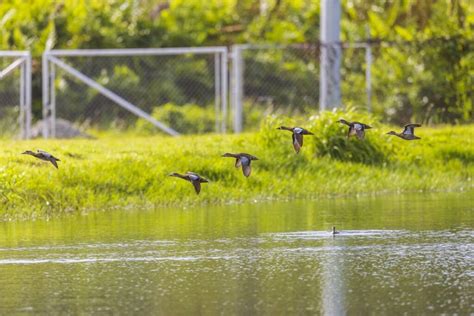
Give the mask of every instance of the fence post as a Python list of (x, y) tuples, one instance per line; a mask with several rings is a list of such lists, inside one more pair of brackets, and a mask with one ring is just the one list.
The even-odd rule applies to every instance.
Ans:
[(222, 127), (221, 132), (225, 134), (227, 127), (228, 114), (227, 116), (228, 108), (227, 110), (228, 96), (228, 62), (227, 49), (221, 53), (221, 69), (220, 67), (221, 73), (221, 102), (222, 112), (221, 110), (222, 118)]
[(43, 107), (42, 111), (43, 119), (43, 138), (49, 138), (49, 116), (48, 118), (49, 110), (49, 68), (48, 51), (43, 53), (42, 60), (42, 99)]
[(231, 98), (232, 100), (234, 133), (238, 133), (242, 132), (243, 128), (243, 107), (242, 103), (243, 87), (243, 72), (242, 47), (238, 45), (234, 45), (232, 48), (232, 85), (231, 83), (232, 94)]
[(31, 133), (32, 111), (32, 74), (31, 53), (28, 53), (28, 57), (26, 58), (25, 73), (26, 71), (25, 78), (26, 76), (25, 89), (26, 117), (25, 127), (26, 127), (25, 131), (25, 135), (26, 139), (32, 138), (31, 137)]
[(56, 103), (55, 84), (56, 70), (55, 65), (54, 63), (50, 63), (50, 80), (49, 84), (50, 90), (50, 123), (51, 137), (54, 138), (56, 137)]
[(214, 73), (215, 79), (214, 77), (215, 87), (215, 130), (217, 134), (220, 130), (221, 120), (220, 110), (221, 106), (221, 102), (222, 96), (220, 90), (221, 92), (221, 73), (220, 69), (221, 65), (220, 58), (220, 54), (215, 52), (214, 57)]
[(25, 96), (26, 88), (25, 82), (26, 78), (26, 67), (25, 62), (26, 64), (27, 57), (24, 57), (22, 62), (20, 66), (20, 97), (20, 111), (19, 122), (21, 135), (21, 139), (25, 139), (26, 137), (26, 129), (25, 125), (26, 121), (26, 94)]
[(320, 79), (320, 110), (324, 110), (327, 108), (334, 108), (341, 106), (340, 85), (340, 64), (341, 56), (340, 33), (340, 21), (341, 9), (340, 0), (321, 0), (321, 32), (320, 30), (321, 52)]

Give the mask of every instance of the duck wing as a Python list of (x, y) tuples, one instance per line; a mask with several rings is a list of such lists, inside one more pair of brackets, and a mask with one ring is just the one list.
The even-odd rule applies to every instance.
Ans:
[(245, 177), (249, 177), (251, 173), (251, 168), (250, 164), (246, 165), (242, 165), (242, 170)]
[(365, 135), (364, 129), (364, 125), (361, 123), (359, 123), (355, 122), (353, 126), (354, 133), (359, 139), (363, 139)]
[(298, 133), (293, 133), (292, 135), (293, 145), (296, 152), (296, 153), (300, 153), (299, 152), (303, 144), (303, 135)]
[(359, 139), (364, 139), (365, 135), (365, 131), (362, 129), (360, 130), (356, 130), (356, 134)]
[(47, 160), (50, 161), (53, 165), (55, 167), (58, 169), (58, 166), (55, 158), (53, 157), (52, 157), (49, 159)]
[(421, 127), (421, 124), (408, 124), (404, 126), (404, 130), (403, 130), (402, 134), (409, 135), (414, 135), (414, 128), (417, 127)]
[(354, 127), (352, 126), (350, 126), (348, 130), (348, 132), (347, 137), (349, 138), (350, 136), (354, 136), (356, 135), (356, 131)]
[(199, 194), (201, 190), (201, 185), (199, 180), (191, 180), (192, 185), (193, 184), (196, 194)]
[(235, 163), (235, 167), (238, 168), (242, 165), (241, 159), (237, 158)]

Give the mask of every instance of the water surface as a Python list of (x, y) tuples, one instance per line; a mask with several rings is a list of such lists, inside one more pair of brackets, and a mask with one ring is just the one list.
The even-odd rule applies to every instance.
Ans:
[[(474, 206), (472, 193), (440, 193), (411, 195), (261, 203), (255, 204), (183, 209), (129, 210), (92, 213), (86, 216), (70, 216), (47, 221), (0, 223), (0, 314), (22, 313), (189, 314), (363, 314), (368, 312), (389, 314), (474, 313)], [(328, 233), (333, 225), (342, 232), (335, 237)]]

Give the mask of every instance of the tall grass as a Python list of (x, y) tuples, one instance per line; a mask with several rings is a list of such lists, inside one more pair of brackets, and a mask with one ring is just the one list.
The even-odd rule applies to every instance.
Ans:
[[(0, 154), (0, 213), (3, 219), (32, 218), (79, 211), (108, 210), (117, 207), (157, 207), (167, 205), (190, 208), (197, 204), (220, 203), (234, 203), (243, 201), (294, 198), (315, 198), (319, 196), (409, 192), (413, 191), (472, 190), (472, 177), (474, 173), (474, 126), (447, 126), (435, 128), (422, 127), (415, 132), (423, 139), (416, 141), (405, 141), (384, 133), (396, 128), (377, 124), (375, 118), (345, 112), (344, 118), (360, 120), (375, 127), (368, 130), (364, 141), (346, 138), (346, 127), (336, 122), (343, 113), (327, 112), (304, 121), (296, 121), (283, 117), (267, 117), (259, 132), (237, 135), (213, 135), (170, 137), (163, 136), (141, 137), (106, 137), (96, 140), (64, 140), (0, 141), (3, 150)], [(220, 157), (224, 152), (247, 152), (261, 159), (253, 162), (252, 176), (246, 178), (234, 167), (231, 159)], [(281, 125), (297, 124), (314, 132), (316, 136), (307, 136), (300, 155), (295, 155), (291, 142), (291, 133), (275, 129)], [(183, 180), (168, 177), (169, 172), (195, 171), (210, 179), (210, 183), (205, 183), (199, 197), (195, 194), (191, 185)], [(38, 148), (50, 151), (61, 159), (59, 170), (46, 163), (20, 153), (25, 150)]]

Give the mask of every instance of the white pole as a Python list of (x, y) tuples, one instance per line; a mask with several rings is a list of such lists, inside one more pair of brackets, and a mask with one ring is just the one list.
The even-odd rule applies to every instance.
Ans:
[(25, 98), (25, 82), (26, 78), (25, 67), (25, 62), (26, 58), (21, 58), (23, 61), (20, 66), (20, 114), (19, 121), (21, 134), (21, 138), (24, 139), (26, 138), (25, 124), (26, 118), (25, 111), (26, 113)]
[(221, 75), (220, 68), (220, 57), (219, 53), (215, 53), (214, 56), (214, 65), (215, 87), (215, 121), (216, 119), (215, 126), (215, 130), (217, 134), (220, 131), (221, 117), (220, 111), (222, 94), (221, 96), (221, 82), (220, 73)]
[(42, 95), (43, 107), (42, 111), (43, 119), (43, 138), (49, 138), (49, 72), (49, 67), (48, 52), (44, 52), (42, 58)]
[(221, 69), (220, 67), (221, 73), (221, 100), (222, 112), (221, 110), (222, 118), (222, 133), (225, 133), (227, 128), (227, 121), (228, 117), (227, 113), (228, 111), (227, 107), (228, 89), (228, 65), (227, 50), (221, 53)]
[(341, 58), (340, 33), (340, 23), (341, 9), (340, 0), (321, 0), (321, 21), (320, 30), (321, 53), (320, 76), (320, 110), (324, 110), (341, 106), (340, 83), (340, 64)]
[(29, 53), (26, 59), (26, 86), (25, 90), (26, 94), (26, 135), (25, 135), (28, 140), (31, 136), (31, 132), (32, 110), (32, 73), (31, 56)]
[(54, 138), (56, 137), (56, 100), (55, 87), (56, 71), (54, 63), (50, 63), (50, 81), (49, 85), (50, 89), (50, 111), (51, 137)]
[(234, 126), (234, 132), (238, 133), (242, 132), (243, 128), (243, 115), (242, 98), (243, 88), (242, 86), (243, 82), (242, 77), (243, 73), (242, 66), (243, 68), (242, 55), (242, 49), (239, 45), (234, 45), (232, 49), (232, 54), (233, 58), (232, 65), (232, 74), (233, 78), (232, 83), (232, 100), (233, 104)]

